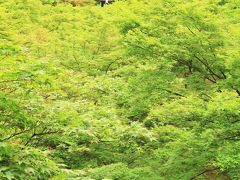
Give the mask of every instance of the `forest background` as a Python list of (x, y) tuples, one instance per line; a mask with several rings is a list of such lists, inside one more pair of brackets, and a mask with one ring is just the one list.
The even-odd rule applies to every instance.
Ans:
[(41, 179), (62, 180), (66, 179), (95, 180), (107, 179), (120, 180), (178, 180), (203, 179), (224, 180), (229, 179), (240, 180), (240, 25), (240, 0), (135, 0), (117, 1), (102, 8), (95, 1), (75, 0), (0, 0), (0, 180), (32, 180)]

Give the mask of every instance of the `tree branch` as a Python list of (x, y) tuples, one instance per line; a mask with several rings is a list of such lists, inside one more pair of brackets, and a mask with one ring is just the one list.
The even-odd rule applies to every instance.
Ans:
[(51, 131), (49, 130), (48, 132), (47, 128), (46, 128), (41, 131), (43, 132), (37, 133), (36, 133), (35, 129), (32, 135), (25, 144), (25, 146), (29, 144), (33, 138), (37, 136), (41, 136), (45, 135), (54, 134), (62, 132), (61, 130)]
[(113, 61), (114, 62), (109, 63), (105, 71), (105, 74), (107, 74), (112, 64), (113, 64), (118, 60), (120, 59), (117, 59)]
[(0, 142), (6, 141), (12, 139), (10, 138), (14, 138), (14, 137), (22, 134), (31, 130), (33, 129), (26, 129), (26, 130), (18, 132), (16, 132), (8, 137), (5, 138), (0, 140)]
[(199, 173), (191, 178), (189, 179), (191, 180), (195, 179), (200, 176), (206, 173), (220, 169), (219, 167), (215, 167), (215, 168), (205, 170)]
[(176, 95), (176, 96), (185, 97), (185, 96), (177, 92), (174, 92), (168, 89), (163, 89), (169, 93)]

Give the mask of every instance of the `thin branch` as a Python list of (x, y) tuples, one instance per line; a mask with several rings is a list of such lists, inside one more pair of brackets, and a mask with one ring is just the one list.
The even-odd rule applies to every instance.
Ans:
[[(209, 77), (208, 78), (208, 74), (205, 74), (199, 67), (195, 66), (194, 67), (192, 63), (191, 68), (200, 73), (204, 75), (204, 79), (205, 78), (211, 82), (214, 83), (216, 83), (216, 80), (214, 80)], [(185, 66), (189, 67), (189, 63), (188, 62), (184, 60), (178, 60), (180, 59), (176, 60), (177, 62)]]
[(194, 35), (197, 36), (196, 33), (195, 33), (187, 26), (186, 26), (189, 31)]
[(205, 75), (204, 77), (208, 80), (213, 83), (216, 83), (216, 80), (212, 80), (212, 79)]
[(109, 63), (105, 71), (105, 74), (107, 74), (112, 64), (113, 64), (118, 60), (120, 59), (117, 59), (113, 61), (114, 62)]
[(237, 89), (235, 89), (238, 95), (240, 96), (240, 91)]
[(169, 93), (176, 95), (176, 96), (185, 97), (185, 96), (177, 92), (174, 92), (168, 89), (163, 89)]
[(236, 91), (239, 96), (240, 96), (240, 92), (237, 88), (233, 87), (231, 88)]
[(206, 62), (205, 62), (200, 58), (196, 55), (194, 53), (194, 57), (206, 67), (211, 74), (211, 76), (214, 80), (215, 82), (216, 80), (217, 79), (213, 76), (215, 76), (220, 79), (223, 79), (213, 71), (209, 66), (206, 60)]
[(215, 168), (205, 170), (196, 175), (189, 179), (191, 180), (195, 179), (200, 176), (204, 174), (212, 171), (219, 170), (220, 168), (219, 167), (215, 167)]
[(227, 79), (227, 77), (223, 71), (221, 70), (220, 69), (221, 74), (222, 74), (224, 79)]
[(46, 128), (41, 131), (43, 132), (37, 133), (36, 132), (34, 129), (34, 133), (32, 135), (25, 144), (25, 146), (29, 144), (33, 138), (37, 136), (41, 136), (45, 135), (54, 134), (62, 132), (62, 130), (52, 131), (47, 131), (47, 128)]
[(1, 61), (7, 58), (9, 56), (7, 55), (6, 55), (0, 59), (0, 61)]
[(31, 130), (33, 129), (26, 129), (26, 130), (18, 132), (16, 132), (8, 137), (5, 138), (0, 140), (0, 142), (1, 142), (5, 141), (10, 140), (10, 139), (22, 134)]
[[(225, 140), (240, 140), (240, 132), (238, 132), (234, 135), (223, 138)], [(236, 120), (236, 122), (237, 122), (237, 121)]]

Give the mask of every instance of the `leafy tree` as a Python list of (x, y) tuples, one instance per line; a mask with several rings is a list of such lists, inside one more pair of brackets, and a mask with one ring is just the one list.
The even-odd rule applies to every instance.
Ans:
[(109, 6), (99, 7), (92, 1), (74, 1), (16, 0), (0, 1), (0, 91), (0, 179), (105, 179), (142, 180), (151, 179), (156, 180), (167, 179), (171, 180), (184, 179), (240, 179), (240, 146), (239, 142), (240, 134), (239, 39), (239, 1), (211, 0), (194, 0), (190, 1), (168, 0), (141, 0), (117, 1)]

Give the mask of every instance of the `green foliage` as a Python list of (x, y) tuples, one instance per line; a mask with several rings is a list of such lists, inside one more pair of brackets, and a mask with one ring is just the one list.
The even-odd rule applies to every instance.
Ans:
[(141, 0), (117, 1), (102, 8), (93, 1), (77, 0), (0, 0), (0, 130), (0, 179), (77, 179), (150, 180), (227, 179), (239, 180), (240, 176), (240, 99), (240, 80), (239, 67), (240, 44), (239, 1), (211, 0), (194, 0), (190, 1), (170, 0)]
[(53, 175), (53, 174), (57, 172), (57, 167), (55, 163), (47, 158), (43, 153), (38, 150), (34, 149), (30, 149), (20, 150), (22, 147), (17, 144), (16, 145), (17, 141), (15, 144), (11, 144), (1, 143), (0, 146), (0, 161), (1, 165), (0, 170), (0, 178), (5, 180), (18, 179), (46, 179)]

